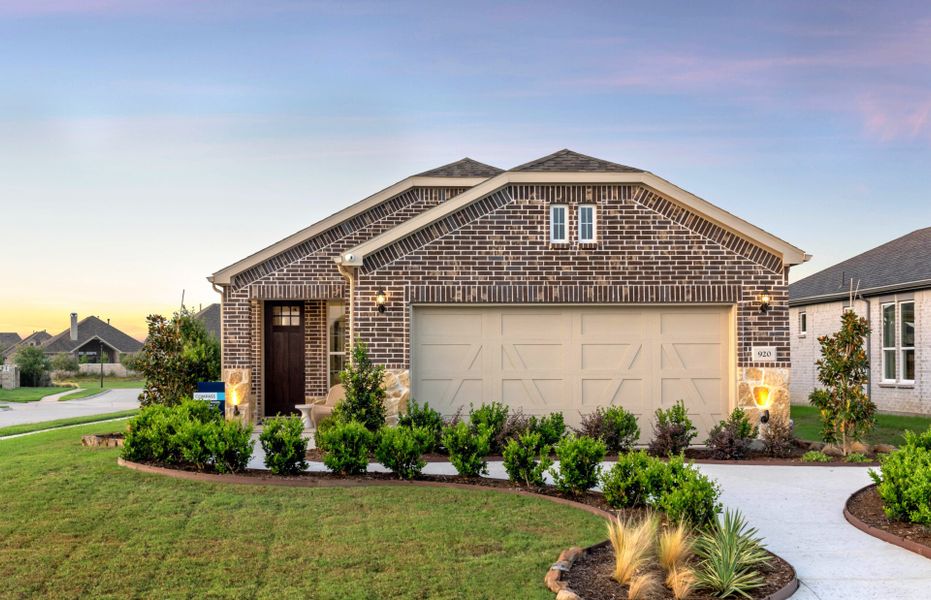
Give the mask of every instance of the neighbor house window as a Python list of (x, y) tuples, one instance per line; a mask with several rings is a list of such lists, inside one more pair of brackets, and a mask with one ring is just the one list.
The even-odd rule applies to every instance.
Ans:
[(894, 303), (881, 305), (882, 317), (882, 328), (881, 332), (882, 354), (882, 363), (883, 381), (892, 382), (896, 381), (896, 350), (895, 346), (896, 338), (895, 333), (896, 311), (896, 307)]
[(568, 211), (566, 205), (552, 205), (550, 208), (550, 241), (553, 243), (565, 243), (568, 241), (567, 236), (567, 217)]
[(901, 375), (900, 379), (904, 382), (912, 383), (915, 379), (915, 302), (904, 302), (899, 304), (900, 322), (900, 363)]
[(803, 311), (799, 313), (799, 335), (804, 337), (807, 333), (807, 313)]
[(596, 241), (596, 207), (593, 205), (580, 205), (578, 209), (578, 234), (580, 243), (592, 243)]

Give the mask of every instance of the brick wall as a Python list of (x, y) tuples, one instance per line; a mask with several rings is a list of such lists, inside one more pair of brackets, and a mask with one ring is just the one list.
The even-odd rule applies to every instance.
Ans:
[[(637, 184), (598, 186), (510, 186), (364, 259), (356, 294), (356, 334), (368, 342), (374, 359), (396, 369), (409, 368), (409, 302), (583, 303), (680, 303), (703, 302), (737, 304), (738, 366), (789, 368), (790, 349), (785, 269), (778, 258)], [(549, 243), (548, 206), (551, 201), (570, 205), (568, 231), (577, 231), (575, 205), (581, 202), (598, 204), (598, 241), (594, 244), (578, 244), (570, 234), (570, 244)], [(769, 345), (777, 347), (779, 363), (750, 363), (750, 346)], [(383, 315), (375, 311), (373, 297), (381, 286), (388, 292), (388, 310)], [(759, 313), (759, 294), (768, 289), (773, 299), (773, 309), (766, 315)]]

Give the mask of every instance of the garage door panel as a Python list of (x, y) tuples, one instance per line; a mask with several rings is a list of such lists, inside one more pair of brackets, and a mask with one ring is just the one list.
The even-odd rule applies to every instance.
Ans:
[(703, 439), (709, 429), (727, 413), (731, 391), (729, 376), (730, 350), (728, 308), (628, 307), (474, 307), (415, 307), (412, 331), (412, 374), (415, 397), (449, 415), (471, 403), (501, 401), (535, 415), (561, 410), (570, 426), (578, 426), (581, 416), (599, 406), (620, 405), (637, 415), (645, 443), (652, 435), (653, 412), (659, 407), (667, 408), (682, 398)]

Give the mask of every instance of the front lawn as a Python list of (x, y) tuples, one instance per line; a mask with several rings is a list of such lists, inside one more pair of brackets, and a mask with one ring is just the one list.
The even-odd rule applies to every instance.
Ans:
[(138, 413), (138, 409), (122, 411), (101, 414), (80, 416), (40, 422), (12, 425), (4, 427), (0, 427), (0, 437), (20, 434), (47, 429), (78, 425), (132, 416)]
[[(931, 417), (893, 415), (885, 414), (877, 414), (875, 426), (868, 441), (872, 443), (883, 443), (898, 446), (903, 443), (902, 435), (905, 430), (912, 430), (918, 432), (927, 430), (931, 423)], [(795, 435), (800, 439), (812, 441), (820, 441), (820, 432), (821, 428), (817, 409), (811, 406), (791, 405), (791, 416), (794, 421)]]
[(0, 522), (0, 593), (21, 597), (94, 597), (353, 598), (553, 598), (541, 580), (560, 551), (572, 545), (587, 545), (605, 538), (605, 521), (590, 514), (544, 500), (491, 491), (408, 487), (292, 488), (195, 483), (130, 471), (115, 465), (118, 450), (81, 448), (81, 434), (119, 431), (121, 424), (107, 423), (0, 441), (0, 502), (5, 516)]
[(6, 389), (0, 390), (0, 402), (14, 402), (21, 403), (37, 401), (46, 396), (66, 391), (72, 387), (68, 386), (56, 386), (54, 387), (22, 387), (10, 390)]

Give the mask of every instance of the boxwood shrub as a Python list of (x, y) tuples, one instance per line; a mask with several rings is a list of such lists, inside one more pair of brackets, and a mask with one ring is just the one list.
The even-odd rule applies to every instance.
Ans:
[(324, 453), (324, 465), (331, 471), (346, 475), (352, 475), (366, 473), (368, 465), (370, 452), (373, 446), (374, 434), (367, 429), (365, 425), (357, 421), (342, 422), (338, 420), (333, 422), (323, 431), (318, 430), (316, 440), (317, 445)]
[(649, 446), (650, 453), (657, 456), (668, 456), (682, 453), (686, 449), (697, 434), (697, 430), (688, 416), (688, 412), (683, 401), (681, 400), (666, 410), (660, 409), (655, 410), (655, 421), (653, 429), (654, 437)]
[(398, 426), (412, 429), (421, 428), (430, 434), (425, 440), (427, 443), (423, 452), (436, 452), (440, 447), (444, 424), (443, 416), (437, 411), (433, 409), (426, 402), (421, 408), (414, 399), (409, 399), (407, 403), (407, 411), (398, 417)]
[(870, 469), (870, 475), (877, 485), (877, 490), (882, 501), (885, 514), (891, 519), (931, 526), (931, 468), (931, 428), (919, 434), (907, 430), (904, 435), (905, 443), (897, 450), (880, 458), (880, 472)]
[(411, 479), (419, 475), (426, 463), (422, 458), (425, 448), (433, 444), (433, 432), (425, 428), (419, 427), (383, 427), (378, 434), (375, 450), (375, 454), (377, 461), (403, 479)]
[(473, 430), (477, 433), (483, 428), (487, 429), (489, 436), (489, 452), (494, 453), (500, 452), (505, 441), (503, 437), (508, 418), (509, 409), (507, 405), (495, 401), (488, 404), (483, 404), (476, 408), (470, 406), (469, 422)]
[(601, 471), (600, 463), (603, 459), (606, 451), (604, 442), (587, 436), (570, 435), (559, 442), (554, 449), (559, 463), (558, 467), (553, 467), (550, 471), (557, 489), (564, 493), (571, 495), (578, 495), (595, 486), (598, 482)]
[(491, 430), (484, 424), (478, 426), (477, 430), (461, 421), (453, 425), (448, 426), (444, 429), (443, 438), (443, 444), (449, 453), (450, 461), (460, 475), (468, 477), (477, 477), (487, 472), (487, 457), (490, 448)]
[(516, 439), (510, 439), (503, 453), (503, 465), (510, 481), (530, 486), (541, 486), (544, 482), (544, 474), (553, 463), (549, 456), (551, 449), (549, 445), (543, 443), (543, 438), (539, 432), (524, 433)]
[(306, 460), (307, 440), (303, 436), (303, 423), (300, 417), (294, 416), (282, 416), (266, 419), (259, 440), (265, 454), (265, 464), (273, 474), (291, 475), (303, 472), (309, 466)]
[(599, 407), (593, 412), (583, 416), (579, 429), (579, 433), (604, 441), (607, 452), (614, 453), (628, 452), (638, 440), (640, 435), (640, 429), (635, 415), (620, 406), (611, 406), (609, 407)]

